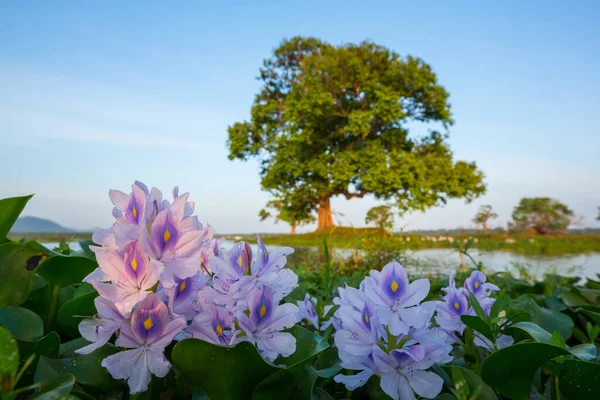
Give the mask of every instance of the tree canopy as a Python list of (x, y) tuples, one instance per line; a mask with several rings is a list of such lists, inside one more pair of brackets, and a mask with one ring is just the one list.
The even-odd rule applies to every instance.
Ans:
[(365, 223), (368, 224), (372, 223), (376, 225), (380, 230), (391, 229), (393, 228), (394, 222), (393, 216), (392, 207), (385, 205), (382, 205), (371, 208), (367, 213), (365, 219)]
[[(453, 123), (447, 91), (439, 83), (431, 67), (420, 59), (410, 56), (404, 57), (382, 46), (369, 42), (335, 46), (314, 38), (296, 37), (282, 42), (264, 62), (259, 75), (262, 86), (254, 101), (250, 120), (235, 123), (228, 128), (229, 159), (245, 160), (256, 156), (260, 161), (261, 186), (278, 199), (282, 199), (293, 209), (317, 211), (319, 230), (333, 226), (330, 203), (332, 197), (360, 198), (370, 194), (379, 199), (393, 200), (401, 210), (421, 210), (444, 203), (450, 198), (464, 198), (469, 201), (485, 192), (482, 173), (473, 162), (455, 161), (446, 140), (448, 127)], [(443, 131), (431, 130), (420, 138), (409, 134), (409, 127), (418, 122), (434, 125)]]
[(537, 197), (533, 198), (522, 198), (519, 204), (514, 208), (512, 216), (516, 230), (532, 229), (539, 234), (544, 234), (555, 231), (564, 231), (571, 224), (574, 213), (564, 204), (557, 200), (546, 197)]
[(498, 214), (494, 212), (491, 205), (482, 205), (473, 220), (474, 223), (482, 225), (483, 230), (486, 232), (488, 227), (487, 224), (490, 219), (494, 219), (498, 217)]
[(267, 203), (265, 208), (260, 210), (259, 215), (261, 222), (269, 218), (274, 218), (275, 223), (282, 221), (291, 225), (291, 234), (295, 234), (298, 226), (310, 223), (315, 221), (315, 216), (308, 210), (303, 210), (291, 207), (282, 200), (272, 200)]

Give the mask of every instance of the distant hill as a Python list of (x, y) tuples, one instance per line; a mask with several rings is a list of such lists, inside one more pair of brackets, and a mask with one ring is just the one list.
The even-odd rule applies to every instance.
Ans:
[(9, 233), (64, 233), (73, 232), (73, 230), (62, 226), (50, 220), (29, 216), (19, 217)]

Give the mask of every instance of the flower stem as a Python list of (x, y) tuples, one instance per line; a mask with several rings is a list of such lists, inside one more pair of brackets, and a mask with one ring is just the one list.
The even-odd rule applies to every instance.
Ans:
[(48, 332), (55, 329), (56, 318), (58, 310), (59, 295), (61, 287), (58, 285), (53, 285), (51, 289), (51, 297), (50, 302), (47, 322), (46, 329)]

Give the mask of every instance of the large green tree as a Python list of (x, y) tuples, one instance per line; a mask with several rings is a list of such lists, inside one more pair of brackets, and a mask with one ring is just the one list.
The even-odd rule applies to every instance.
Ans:
[(365, 223), (368, 224), (372, 223), (378, 227), (381, 231), (385, 231), (387, 229), (392, 229), (394, 224), (394, 217), (392, 208), (388, 205), (379, 205), (381, 206), (376, 206), (369, 209), (366, 215), (365, 219)]
[(548, 197), (537, 197), (533, 198), (522, 198), (513, 211), (512, 217), (514, 221), (514, 225), (517, 230), (532, 229), (539, 234), (545, 234), (558, 231), (564, 231), (572, 223), (574, 214), (572, 210), (567, 206), (559, 201)]
[[(485, 192), (482, 174), (473, 162), (455, 161), (446, 141), (448, 127), (453, 123), (447, 91), (440, 85), (430, 66), (418, 58), (404, 57), (382, 46), (369, 42), (334, 46), (314, 38), (295, 37), (284, 41), (264, 63), (259, 76), (262, 86), (254, 101), (250, 120), (236, 123), (228, 128), (229, 158), (245, 160), (256, 156), (261, 162), (261, 186), (294, 208), (316, 210), (318, 215), (318, 230), (333, 227), (330, 199), (340, 195), (350, 199), (372, 194), (378, 199), (395, 201), (401, 210), (421, 210), (444, 203), (450, 198), (464, 198), (470, 200)], [(409, 129), (417, 122), (426, 123), (431, 128), (441, 129), (442, 133), (432, 130), (420, 138), (409, 134)]]
[(498, 214), (494, 212), (491, 205), (482, 205), (472, 221), (477, 224), (481, 224), (483, 229), (487, 234), (487, 224), (490, 219), (494, 219), (498, 217)]

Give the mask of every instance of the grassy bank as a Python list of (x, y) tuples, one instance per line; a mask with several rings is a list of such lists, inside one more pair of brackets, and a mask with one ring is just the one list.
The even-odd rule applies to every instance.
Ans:
[[(552, 255), (600, 252), (600, 234), (584, 233), (567, 233), (547, 235), (515, 234), (500, 234), (496, 233), (464, 235), (427, 235), (405, 234), (386, 234), (376, 229), (364, 228), (336, 228), (325, 235), (334, 247), (351, 248), (369, 248), (376, 246), (383, 248), (394, 248), (398, 250), (413, 250), (439, 248), (453, 248), (456, 242), (465, 244), (469, 239), (473, 239), (472, 248), (487, 251), (509, 251), (534, 255)], [(262, 237), (265, 244), (278, 245), (285, 245), (294, 247), (305, 246), (322, 246), (324, 233), (307, 233), (292, 235), (270, 235)], [(253, 241), (254, 237), (244, 237), (243, 240)]]

